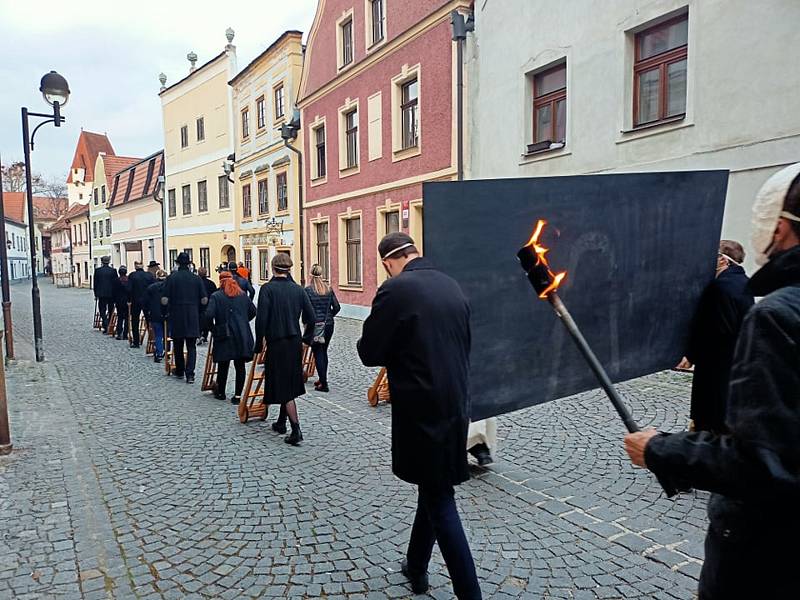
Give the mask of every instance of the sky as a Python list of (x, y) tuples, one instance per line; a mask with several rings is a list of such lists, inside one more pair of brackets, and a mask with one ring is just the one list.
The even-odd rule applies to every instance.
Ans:
[(39, 91), (40, 78), (52, 69), (66, 77), (72, 94), (61, 113), (68, 119), (59, 130), (47, 124), (36, 134), (31, 170), (49, 178), (66, 179), (81, 129), (107, 134), (117, 155), (144, 157), (164, 147), (158, 75), (165, 72), (168, 86), (188, 75), (187, 52), (194, 51), (198, 56), (198, 67), (224, 49), (226, 28), (234, 28), (238, 68), (242, 69), (286, 30), (296, 29), (308, 34), (318, 0), (237, 0), (231, 3), (208, 0), (137, 0), (125, 3), (112, 0), (73, 0), (61, 3), (55, 0), (0, 0), (0, 80), (4, 91), (0, 92), (0, 158), (4, 164), (23, 159), (20, 108), (25, 105), (31, 112), (50, 112)]

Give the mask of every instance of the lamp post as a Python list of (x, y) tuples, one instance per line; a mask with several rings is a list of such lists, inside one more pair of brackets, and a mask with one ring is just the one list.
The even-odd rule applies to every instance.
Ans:
[(6, 345), (6, 356), (9, 361), (15, 358), (14, 354), (12, 321), (10, 293), (9, 266), (7, 251), (11, 246), (11, 241), (6, 239), (5, 220), (4, 203), (2, 185), (2, 171), (0, 168), (0, 283), (2, 290), (2, 306)]
[(281, 127), (280, 131), (285, 147), (297, 155), (298, 163), (298, 199), (299, 239), (300, 274), (301, 282), (305, 282), (305, 257), (304, 238), (303, 191), (303, 156), (302, 151), (294, 147), (290, 142), (296, 140), (298, 137), (301, 125), (300, 111), (295, 109), (291, 123), (284, 123)]
[[(21, 112), (25, 169), (27, 206), (29, 221), (29, 233), (31, 240), (35, 240), (35, 230), (33, 204), (31, 165), (30, 154), (34, 147), (34, 137), (39, 128), (48, 123), (53, 123), (55, 127), (60, 127), (65, 120), (60, 113), (61, 107), (67, 103), (70, 93), (67, 80), (53, 70), (41, 78), (40, 89), (46, 102), (53, 107), (53, 114), (46, 114), (29, 112), (26, 107), (22, 107)], [(37, 362), (44, 362), (44, 356), (40, 296), (37, 278), (37, 261), (35, 243), (31, 243), (32, 278), (32, 302), (35, 352)], [(31, 134), (29, 130), (29, 117), (36, 117), (46, 119), (38, 124)]]

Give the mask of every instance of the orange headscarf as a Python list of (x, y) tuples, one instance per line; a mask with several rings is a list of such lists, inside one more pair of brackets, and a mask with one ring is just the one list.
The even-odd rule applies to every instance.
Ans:
[(233, 279), (231, 273), (226, 271), (224, 271), (219, 274), (220, 280), (220, 286), (226, 296), (231, 297), (235, 297), (243, 293), (237, 281)]

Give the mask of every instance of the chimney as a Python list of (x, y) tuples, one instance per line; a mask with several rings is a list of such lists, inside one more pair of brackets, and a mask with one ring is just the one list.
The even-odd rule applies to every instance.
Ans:
[(190, 73), (194, 72), (196, 69), (196, 63), (198, 59), (197, 55), (195, 52), (191, 51), (187, 54), (187, 59), (190, 63)]

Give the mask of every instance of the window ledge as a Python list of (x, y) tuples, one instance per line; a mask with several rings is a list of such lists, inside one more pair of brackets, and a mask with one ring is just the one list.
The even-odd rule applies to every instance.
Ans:
[(387, 37), (384, 33), (384, 37), (380, 40), (369, 45), (366, 49), (366, 54), (370, 54), (378, 50), (387, 44)]
[(344, 291), (361, 292), (364, 290), (363, 285), (340, 284), (339, 289)]
[(356, 166), (344, 168), (340, 168), (340, 175), (339, 173), (340, 178), (343, 178), (358, 174), (360, 171), (360, 165), (356, 165)]
[(392, 161), (397, 162), (411, 158), (417, 156), (421, 155), (421, 148), (418, 142), (418, 145), (409, 148), (397, 150), (393, 151)]
[(615, 143), (619, 144), (643, 138), (670, 132), (673, 131), (694, 126), (694, 122), (685, 120), (685, 116), (669, 120), (638, 127), (633, 129), (624, 130), (620, 131), (621, 137), (617, 139)]
[(290, 213), (288, 209), (284, 210), (276, 212), (275, 217), (286, 217), (290, 216)]
[(327, 183), (327, 176), (323, 177), (320, 177), (312, 179), (310, 183), (311, 187), (313, 187), (321, 185)]
[(275, 118), (273, 124), (273, 125), (278, 126), (283, 125), (286, 121), (286, 116), (285, 114), (283, 115)]
[(337, 68), (337, 74), (340, 74), (344, 72), (353, 67), (355, 63), (355, 58), (345, 65), (338, 65)]
[(564, 146), (557, 148), (550, 148), (534, 152), (521, 155), (521, 159), (518, 164), (521, 166), (529, 164), (563, 157), (569, 156), (573, 153)]

